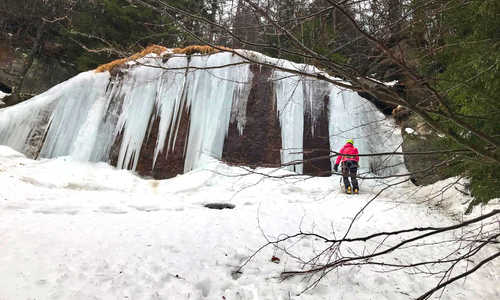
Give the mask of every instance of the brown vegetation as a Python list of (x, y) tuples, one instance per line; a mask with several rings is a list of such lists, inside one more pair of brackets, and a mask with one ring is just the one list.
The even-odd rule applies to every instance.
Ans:
[[(130, 61), (133, 61), (141, 58), (151, 53), (154, 53), (158, 55), (168, 50), (167, 48), (162, 46), (156, 45), (150, 45), (142, 51), (135, 54), (127, 58), (119, 59), (103, 65), (99, 66), (95, 71), (97, 73), (112, 71), (116, 67), (124, 64)], [(196, 53), (203, 54), (215, 53), (224, 50), (233, 50), (225, 47), (218, 47), (193, 45), (182, 48), (174, 48), (172, 52), (175, 54), (180, 54), (191, 55)]]
[(124, 64), (127, 62), (139, 59), (151, 53), (156, 53), (154, 54), (160, 55), (162, 52), (167, 51), (167, 48), (162, 46), (155, 45), (151, 45), (146, 48), (140, 52), (136, 53), (133, 55), (127, 58), (119, 59), (103, 65), (99, 66), (94, 72), (99, 73), (112, 70), (117, 66)]
[(226, 47), (218, 46), (214, 47), (210, 46), (206, 46), (192, 45), (193, 46), (188, 46), (184, 48), (175, 48), (173, 51), (174, 54), (180, 54), (191, 55), (196, 53), (203, 54), (215, 53), (221, 51), (221, 50), (225, 50), (232, 51), (232, 49)]

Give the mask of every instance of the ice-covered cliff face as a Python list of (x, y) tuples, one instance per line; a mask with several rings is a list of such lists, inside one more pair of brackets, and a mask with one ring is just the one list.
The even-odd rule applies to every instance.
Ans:
[[(352, 91), (340, 89), (332, 84), (253, 64), (246, 64), (241, 57), (230, 53), (219, 53), (210, 55), (176, 56), (165, 58), (150, 56), (124, 68), (112, 76), (108, 73), (85, 72), (24, 103), (0, 110), (0, 144), (9, 146), (32, 157), (49, 157), (70, 156), (83, 161), (106, 161), (120, 168), (132, 169), (157, 178), (169, 177), (200, 167), (207, 156), (239, 164), (258, 165), (279, 165), (329, 154), (330, 150), (339, 151), (349, 137), (355, 140), (355, 145), (362, 154), (397, 151), (402, 141), (399, 131), (369, 102)], [(361, 171), (382, 174), (405, 172), (402, 156), (361, 157)], [(286, 166), (292, 170), (311, 174), (331, 170), (331, 161), (320, 164), (316, 160), (309, 163)], [(253, 53), (253, 59), (267, 60), (286, 68), (318, 71), (311, 67), (273, 59)]]

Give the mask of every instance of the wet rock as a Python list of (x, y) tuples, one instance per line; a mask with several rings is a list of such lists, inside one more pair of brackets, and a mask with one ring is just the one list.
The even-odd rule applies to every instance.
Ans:
[(209, 203), (204, 205), (204, 207), (211, 209), (220, 209), (218, 210), (227, 209), (231, 209), (235, 208), (235, 205), (228, 203)]

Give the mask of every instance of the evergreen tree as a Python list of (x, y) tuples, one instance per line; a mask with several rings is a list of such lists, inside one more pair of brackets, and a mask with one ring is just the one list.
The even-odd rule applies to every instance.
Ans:
[(66, 54), (69, 61), (74, 61), (80, 71), (91, 69), (117, 58), (129, 55), (153, 43), (171, 47), (179, 44), (180, 40), (176, 26), (170, 22), (166, 16), (158, 12), (154, 8), (134, 3), (134, 1), (120, 0), (96, 0), (86, 2), (79, 14), (75, 15), (71, 24), (61, 31), (62, 35), (61, 40), (66, 46)]
[[(462, 121), (492, 137), (496, 142), (500, 141), (500, 33), (498, 29), (500, 25), (500, 3), (495, 0), (485, 0), (481, 1), (457, 1), (444, 10), (442, 16), (442, 22), (446, 27), (448, 32), (443, 35), (443, 46), (439, 48), (431, 66), (442, 66), (438, 70), (434, 68), (435, 84), (440, 91), (445, 94), (450, 105)], [(499, 181), (500, 177), (500, 169), (498, 164), (473, 155), (467, 155), (457, 167), (457, 171), (467, 175), (470, 179), (469, 188), (476, 199), (475, 203), (486, 202), (490, 199), (500, 197)], [(490, 148), (494, 146), (454, 125), (455, 130), (461, 134), (466, 135), (481, 148)]]

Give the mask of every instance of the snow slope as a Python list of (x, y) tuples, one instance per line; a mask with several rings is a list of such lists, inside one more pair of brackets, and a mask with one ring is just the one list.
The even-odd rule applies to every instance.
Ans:
[[(355, 213), (388, 183), (364, 180), (361, 185), (362, 194), (356, 196), (339, 194), (339, 177), (324, 178), (288, 177), (292, 172), (273, 169), (260, 169), (256, 171), (286, 177), (265, 179), (260, 175), (212, 161), (205, 165), (206, 170), (196, 170), (169, 180), (143, 180), (128, 171), (115, 169), (104, 163), (82, 163), (70, 157), (33, 161), (7, 147), (0, 146), (0, 299), (317, 299), (414, 299), (435, 285), (438, 277), (403, 271), (384, 272), (385, 268), (376, 266), (342, 267), (331, 273), (316, 288), (302, 293), (308, 283), (298, 276), (281, 282), (278, 275), (285, 270), (300, 270), (300, 264), (293, 258), (270, 246), (263, 249), (245, 265), (240, 275), (232, 273), (269, 239), (304, 230), (332, 237), (332, 231), (338, 236), (343, 234)], [(389, 190), (368, 207), (352, 229), (351, 237), (366, 235), (377, 231), (426, 226), (443, 226), (455, 223), (461, 206), (456, 204), (445, 209), (438, 208), (436, 199), (421, 203), (451, 182), (443, 182), (419, 190), (407, 184)], [(472, 275), (447, 287), (441, 299), (499, 299), (500, 261), (494, 261)], [(433, 247), (416, 247), (389, 254), (388, 260), (403, 261), (428, 260), (446, 251), (447, 244), (438, 244)], [(324, 242), (308, 237), (298, 242), (283, 245), (304, 258), (325, 248)], [(439, 201), (453, 203), (466, 199), (452, 188)], [(235, 209), (213, 210), (202, 206), (213, 202), (234, 204)], [(352, 251), (370, 250), (377, 244), (354, 245)], [(482, 250), (479, 256), (484, 257), (499, 250), (491, 247)], [(277, 264), (270, 261), (273, 255), (282, 260)], [(451, 232), (441, 239), (453, 239)], [(461, 265), (454, 270), (463, 271), (465, 266)], [(437, 292), (431, 300), (441, 295)]]

